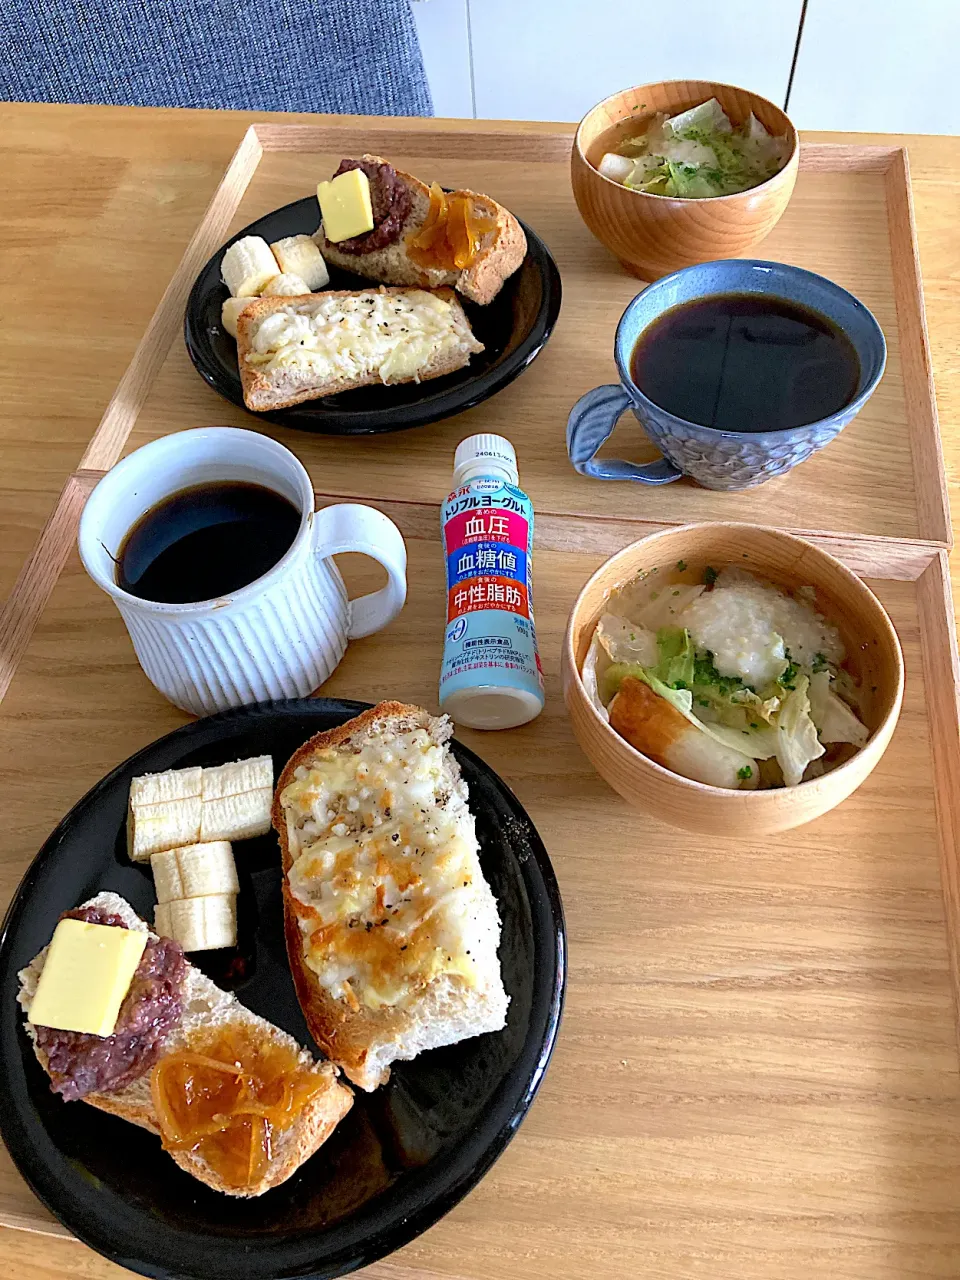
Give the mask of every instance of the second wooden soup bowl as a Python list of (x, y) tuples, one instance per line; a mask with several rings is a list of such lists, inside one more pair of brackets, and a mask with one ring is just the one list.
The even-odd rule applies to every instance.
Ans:
[[(667, 81), (630, 89), (609, 97), (587, 113), (577, 129), (571, 157), (573, 193), (582, 218), (590, 230), (632, 274), (649, 281), (695, 263), (745, 255), (770, 232), (784, 212), (795, 185), (799, 161), (799, 142), (795, 128), (782, 110), (757, 94), (726, 84), (697, 81)], [(611, 130), (628, 126), (630, 135), (641, 131), (643, 123), (659, 113), (674, 115), (715, 97), (734, 124), (744, 123), (752, 112), (771, 134), (788, 138), (791, 150), (783, 169), (757, 187), (735, 194), (698, 199), (669, 197), (632, 190), (600, 174), (597, 167), (609, 145)]]
[[(902, 654), (897, 634), (884, 608), (869, 588), (837, 559), (804, 540), (767, 527), (729, 523), (692, 524), (655, 533), (628, 546), (603, 564), (584, 586), (571, 611), (562, 652), (562, 676), (565, 701), (576, 738), (599, 774), (633, 807), (671, 825), (706, 834), (755, 838), (802, 825), (824, 814), (846, 799), (870, 774), (887, 748), (900, 712), (904, 679)], [(816, 590), (816, 610), (839, 628), (847, 653), (846, 666), (859, 682), (862, 705), (859, 712), (871, 733), (866, 745), (852, 757), (820, 777), (792, 787), (749, 791), (713, 787), (676, 774), (637, 751), (603, 719), (586, 692), (579, 672), (599, 619), (612, 592), (643, 573), (658, 570), (666, 578), (681, 560), (693, 568), (738, 566), (791, 592), (808, 585)]]

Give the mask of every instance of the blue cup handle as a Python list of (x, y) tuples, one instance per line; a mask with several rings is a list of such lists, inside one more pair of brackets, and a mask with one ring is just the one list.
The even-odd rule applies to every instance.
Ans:
[(600, 386), (581, 397), (570, 412), (567, 427), (567, 450), (574, 468), (581, 474), (595, 478), (611, 480), (629, 480), (646, 484), (661, 485), (677, 480), (683, 473), (666, 457), (644, 465), (616, 459), (596, 461), (596, 454), (612, 434), (623, 411), (631, 405), (630, 397), (620, 384)]

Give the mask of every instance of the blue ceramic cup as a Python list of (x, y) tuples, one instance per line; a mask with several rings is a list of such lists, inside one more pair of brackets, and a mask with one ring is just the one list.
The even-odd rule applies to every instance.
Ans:
[[(615, 356), (621, 383), (594, 388), (579, 400), (570, 413), (567, 429), (568, 454), (577, 471), (590, 477), (660, 485), (688, 475), (705, 487), (718, 490), (737, 490), (758, 485), (793, 468), (830, 442), (859, 412), (878, 384), (885, 366), (887, 344), (873, 314), (850, 293), (823, 277), (794, 266), (753, 260), (722, 260), (689, 267), (653, 282), (629, 304), (619, 323), (615, 340)], [(764, 294), (794, 302), (825, 315), (841, 329), (854, 346), (860, 363), (860, 376), (854, 397), (831, 416), (801, 426), (761, 432), (719, 430), (677, 417), (650, 400), (633, 381), (630, 372), (632, 352), (642, 332), (663, 313), (683, 303), (725, 293)], [(617, 459), (596, 460), (596, 453), (611, 435), (624, 409), (630, 408), (664, 458), (642, 465)]]

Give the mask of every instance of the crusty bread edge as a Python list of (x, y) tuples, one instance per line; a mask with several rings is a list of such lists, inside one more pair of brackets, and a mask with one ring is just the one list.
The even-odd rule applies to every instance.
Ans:
[[(279, 1153), (273, 1157), (263, 1178), (251, 1188), (239, 1190), (223, 1182), (202, 1158), (189, 1151), (166, 1151), (178, 1166), (212, 1189), (237, 1198), (255, 1198), (288, 1180), (325, 1142), (353, 1104), (353, 1094), (338, 1082), (314, 1097), (303, 1110), (292, 1134), (281, 1135), (288, 1140), (279, 1145)], [(160, 1137), (160, 1130), (153, 1117), (106, 1094), (97, 1094), (83, 1100), (90, 1105), (141, 1127)]]
[(447, 375), (467, 366), (472, 356), (484, 350), (484, 346), (475, 336), (459, 299), (450, 287), (429, 288), (417, 285), (387, 286), (380, 285), (379, 291), (392, 294), (426, 291), (440, 296), (454, 306), (474, 345), (469, 349), (450, 353), (448, 359), (432, 362), (414, 376), (394, 379), (385, 385), (375, 371), (353, 379), (336, 378), (319, 385), (306, 387), (292, 396), (280, 397), (273, 390), (271, 378), (248, 365), (244, 358), (250, 348), (251, 326), (263, 316), (281, 309), (284, 305), (322, 296), (354, 296), (358, 290), (331, 290), (293, 297), (273, 296), (254, 299), (238, 318), (238, 363), (245, 406), (253, 412), (273, 411), (370, 385), (397, 386), (413, 382), (423, 382)]

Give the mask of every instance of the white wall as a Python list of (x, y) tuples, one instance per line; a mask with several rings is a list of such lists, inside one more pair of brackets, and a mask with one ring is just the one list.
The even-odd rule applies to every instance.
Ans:
[(470, 0), (477, 116), (577, 121), (597, 102), (617, 91), (649, 82), (676, 78), (709, 79), (747, 86), (781, 104), (785, 96), (802, 0), (722, 0), (656, 0)]
[[(580, 0), (415, 0), (414, 10), (437, 116), (576, 121), (597, 101), (623, 88), (669, 78), (704, 78), (742, 84), (783, 105), (799, 28), (803, 0)], [(960, 87), (954, 88), (960, 54), (960, 0), (809, 0), (788, 110), (798, 128), (851, 131), (960, 133)]]
[(789, 108), (790, 117), (799, 128), (835, 130), (920, 133), (960, 133), (960, 0), (809, 0)]
[(437, 115), (495, 118), (576, 121), (599, 100), (623, 88), (669, 78), (704, 78), (746, 85), (782, 104), (784, 99), (800, 16), (801, 0), (725, 0), (718, 36), (717, 0), (684, 0), (679, 4), (647, 0), (416, 0), (413, 6)]
[(412, 6), (436, 116), (456, 117), (474, 117), (471, 63), (468, 30), (468, 0), (417, 0)]

